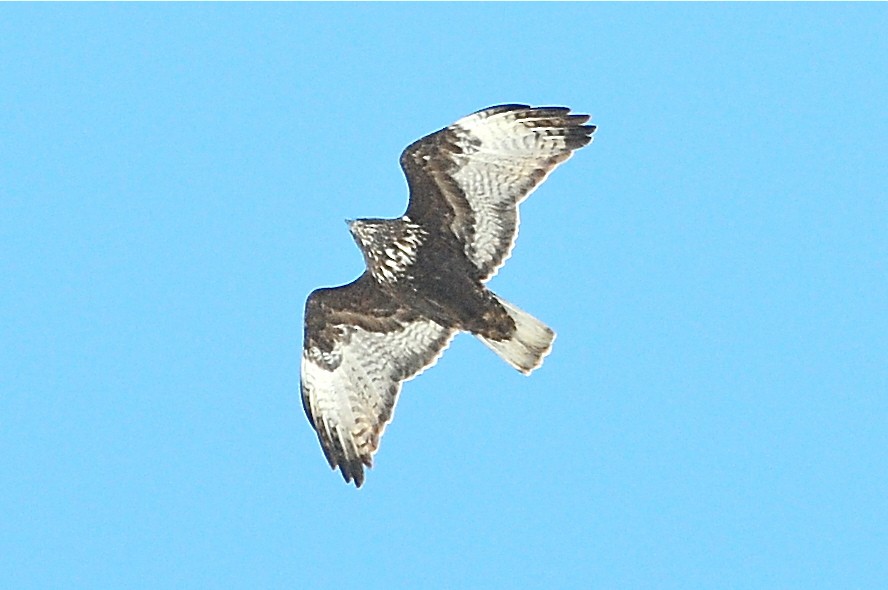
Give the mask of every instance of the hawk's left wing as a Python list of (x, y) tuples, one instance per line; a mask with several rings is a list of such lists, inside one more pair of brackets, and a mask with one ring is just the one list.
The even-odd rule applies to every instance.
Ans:
[(306, 302), (304, 343), (301, 386), (303, 407), (318, 437), (331, 468), (339, 468), (346, 482), (353, 481), (358, 488), (364, 481), (364, 466), (370, 467), (385, 426), (390, 420), (403, 381), (412, 378), (437, 361), (455, 333), (400, 306), (382, 292), (370, 275), (366, 273), (346, 286), (313, 291)]
[(511, 253), (518, 230), (518, 206), (560, 164), (567, 160), (574, 151), (590, 143), (596, 126), (586, 124), (590, 115), (571, 114), (565, 107), (530, 107), (526, 105), (501, 105), (482, 110), (461, 119), (448, 127), (414, 142), (403, 151), (400, 161), (410, 188), (410, 201), (406, 214), (414, 222), (437, 227), (453, 233), (462, 244), (465, 254), (479, 270), (483, 280), (491, 278)]

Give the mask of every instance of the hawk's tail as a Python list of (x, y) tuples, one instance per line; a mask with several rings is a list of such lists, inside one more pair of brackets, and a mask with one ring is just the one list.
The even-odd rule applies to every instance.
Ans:
[(542, 364), (543, 358), (550, 352), (555, 336), (555, 332), (539, 320), (502, 299), (497, 298), (500, 303), (514, 322), (516, 327), (510, 338), (502, 340), (496, 340), (477, 334), (480, 340), (504, 360), (518, 370), (527, 375)]

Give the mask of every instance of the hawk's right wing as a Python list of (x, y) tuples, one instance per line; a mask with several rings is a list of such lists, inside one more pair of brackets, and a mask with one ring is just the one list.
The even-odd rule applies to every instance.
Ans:
[(380, 289), (366, 272), (356, 281), (340, 287), (314, 290), (306, 302), (304, 343), (301, 386), (303, 407), (317, 434), (326, 458), (333, 469), (339, 468), (346, 482), (353, 481), (358, 488), (364, 481), (364, 466), (370, 467), (385, 426), (390, 420), (403, 381), (412, 378), (436, 362), (450, 342), (455, 332), (398, 305)]

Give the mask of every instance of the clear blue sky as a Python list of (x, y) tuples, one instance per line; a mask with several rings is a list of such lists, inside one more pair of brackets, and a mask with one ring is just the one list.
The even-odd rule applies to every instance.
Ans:
[[(325, 588), (880, 589), (888, 586), (888, 11), (885, 5), (3, 5), (0, 14), (0, 588), (83, 588)], [(303, 303), (312, 288), (347, 283), (364, 268), (343, 219), (401, 215), (407, 200), (397, 156), (408, 143), (475, 110), (501, 102), (566, 105), (592, 115), (600, 128), (595, 142), (558, 170), (522, 208), (522, 230), (514, 256), (490, 286), (554, 327), (560, 335), (543, 368), (526, 379), (468, 336), (460, 336), (435, 368), (407, 385), (364, 488), (356, 491), (328, 468), (298, 400)]]

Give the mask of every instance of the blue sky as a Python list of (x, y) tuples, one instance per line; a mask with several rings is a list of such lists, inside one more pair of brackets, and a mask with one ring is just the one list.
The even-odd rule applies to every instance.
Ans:
[[(885, 588), (888, 584), (888, 217), (888, 14), (884, 5), (463, 5), (3, 5), (0, 14), (0, 585), (5, 588)], [(406, 144), (477, 109), (503, 102), (569, 105), (601, 126), (595, 142), (558, 170), (522, 208), (522, 229), (514, 255), (490, 286), (560, 334), (543, 368), (526, 379), (468, 336), (460, 336), (435, 368), (407, 385), (364, 488), (356, 491), (328, 469), (298, 399), (303, 303), (311, 289), (351, 281), (364, 266), (343, 219), (402, 214), (407, 194), (396, 159)]]

